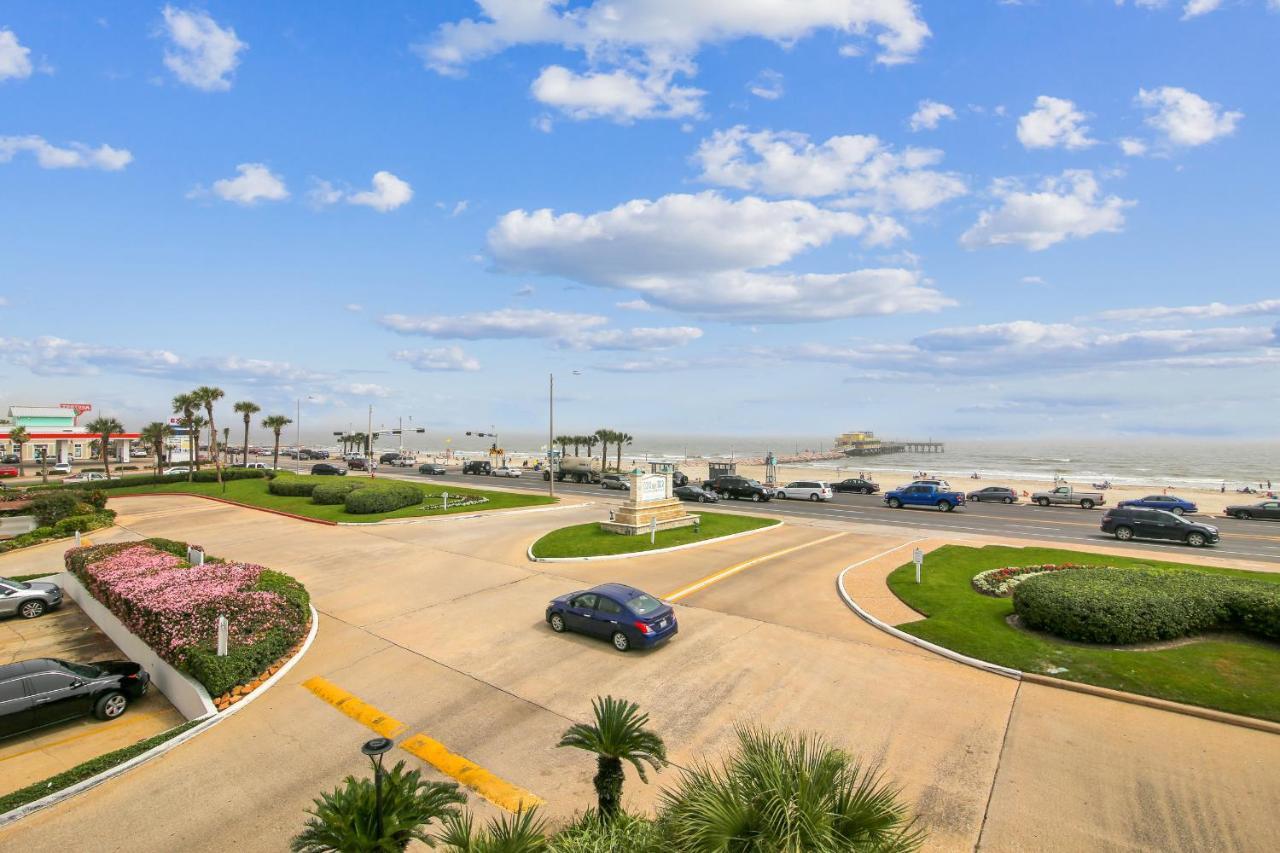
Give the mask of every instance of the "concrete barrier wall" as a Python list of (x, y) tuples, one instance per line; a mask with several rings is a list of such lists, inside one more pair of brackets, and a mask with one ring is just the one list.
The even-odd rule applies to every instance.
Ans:
[(33, 516), (12, 516), (0, 518), (0, 537), (15, 537), (34, 530), (38, 527), (38, 523)]
[(89, 617), (115, 644), (129, 659), (142, 665), (151, 676), (151, 681), (188, 720), (200, 718), (218, 713), (209, 695), (203, 686), (162, 659), (145, 643), (131, 632), (118, 618), (88, 592), (75, 576), (67, 571), (48, 578), (63, 589), (65, 595), (77, 603)]

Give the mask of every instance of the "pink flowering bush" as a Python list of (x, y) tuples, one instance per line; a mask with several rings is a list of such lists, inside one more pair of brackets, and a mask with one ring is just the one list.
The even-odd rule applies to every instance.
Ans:
[[(173, 551), (185, 554), (186, 544), (159, 540), (69, 550), (66, 564), (96, 599), (114, 613), (128, 628), (167, 661), (199, 678), (215, 694), (257, 674), (293, 645), (306, 629), (309, 609), (305, 590), (291, 578), (256, 565), (212, 560), (195, 567)], [(218, 617), (225, 615), (229, 623), (229, 656), (215, 657)]]
[(1033, 576), (1057, 571), (1096, 568), (1103, 567), (1067, 563), (1024, 566), (1011, 566), (988, 570), (980, 573), (972, 579), (972, 586), (980, 593), (996, 597), (1008, 597), (1017, 585)]

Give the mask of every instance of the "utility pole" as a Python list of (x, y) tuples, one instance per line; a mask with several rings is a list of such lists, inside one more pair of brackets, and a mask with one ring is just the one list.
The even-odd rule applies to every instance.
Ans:
[(555, 498), (555, 465), (556, 459), (554, 445), (554, 374), (549, 372), (549, 417), (548, 440), (548, 479), (549, 497)]
[(300, 396), (296, 401), (295, 434), (295, 458), (296, 460), (295, 473), (300, 474), (301, 466), (300, 424)]
[(374, 467), (375, 463), (373, 456), (372, 405), (371, 403), (368, 408), (368, 416), (367, 445), (368, 450), (367, 457), (367, 465), (371, 479), (375, 477)]

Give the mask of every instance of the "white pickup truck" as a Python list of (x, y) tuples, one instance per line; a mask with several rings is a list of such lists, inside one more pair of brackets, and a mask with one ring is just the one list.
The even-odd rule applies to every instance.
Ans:
[(1077, 504), (1086, 510), (1105, 503), (1105, 498), (1101, 492), (1079, 490), (1069, 486), (1060, 486), (1049, 491), (1037, 492), (1031, 496), (1031, 501), (1043, 507), (1047, 507), (1051, 505), (1070, 505)]

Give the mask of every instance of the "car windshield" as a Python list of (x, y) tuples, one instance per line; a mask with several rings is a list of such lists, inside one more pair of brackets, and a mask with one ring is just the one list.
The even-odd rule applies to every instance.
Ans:
[(63, 660), (56, 661), (63, 667), (74, 674), (84, 678), (97, 678), (103, 673), (96, 667), (88, 665), (77, 664)]
[(626, 606), (634, 613), (638, 615), (645, 615), (654, 612), (662, 606), (660, 601), (644, 593), (628, 601)]
[(753, 486), (760, 487), (761, 483), (756, 480), (746, 480), (747, 484)]
[(30, 584), (25, 582), (4, 578), (0, 578), (0, 583), (18, 589), (31, 589)]

